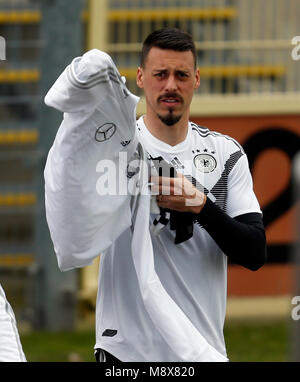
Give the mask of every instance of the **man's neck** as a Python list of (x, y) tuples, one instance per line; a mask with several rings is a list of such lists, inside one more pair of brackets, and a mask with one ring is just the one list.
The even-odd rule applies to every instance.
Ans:
[(181, 117), (183, 118), (174, 125), (170, 126), (164, 124), (156, 115), (153, 119), (148, 113), (144, 117), (144, 122), (147, 128), (152, 135), (158, 139), (170, 145), (170, 146), (174, 146), (184, 141), (187, 135), (188, 129), (188, 118)]

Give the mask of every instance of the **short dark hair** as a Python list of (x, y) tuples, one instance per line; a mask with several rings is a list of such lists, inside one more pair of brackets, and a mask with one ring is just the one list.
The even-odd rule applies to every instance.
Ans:
[(163, 28), (158, 30), (157, 30), (148, 35), (143, 44), (141, 55), (140, 63), (141, 67), (144, 67), (147, 56), (151, 48), (155, 47), (166, 50), (172, 50), (180, 52), (191, 51), (194, 57), (195, 69), (197, 65), (197, 55), (195, 45), (191, 35), (176, 28)]

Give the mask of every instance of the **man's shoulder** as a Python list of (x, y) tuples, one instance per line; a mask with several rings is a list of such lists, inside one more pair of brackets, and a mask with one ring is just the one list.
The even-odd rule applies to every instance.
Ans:
[(202, 139), (204, 138), (208, 139), (215, 144), (234, 149), (241, 150), (244, 154), (244, 151), (240, 143), (234, 138), (226, 134), (217, 131), (211, 130), (209, 128), (205, 126), (199, 125), (193, 122), (190, 122), (191, 129), (197, 139), (198, 138)]

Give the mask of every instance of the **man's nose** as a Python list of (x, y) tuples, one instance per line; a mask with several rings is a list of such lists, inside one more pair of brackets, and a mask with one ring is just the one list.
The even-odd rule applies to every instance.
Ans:
[(174, 75), (169, 75), (167, 81), (165, 85), (165, 91), (169, 92), (173, 92), (177, 90), (177, 83), (176, 79)]

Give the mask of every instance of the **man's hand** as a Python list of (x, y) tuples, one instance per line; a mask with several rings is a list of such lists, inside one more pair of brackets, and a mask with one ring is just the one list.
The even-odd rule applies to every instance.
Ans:
[(190, 212), (195, 214), (199, 214), (206, 202), (207, 198), (205, 194), (200, 191), (180, 173), (178, 173), (176, 178), (161, 177), (151, 176), (151, 192), (153, 195), (157, 195), (157, 203), (159, 207), (167, 209), (174, 210), (182, 212)]

